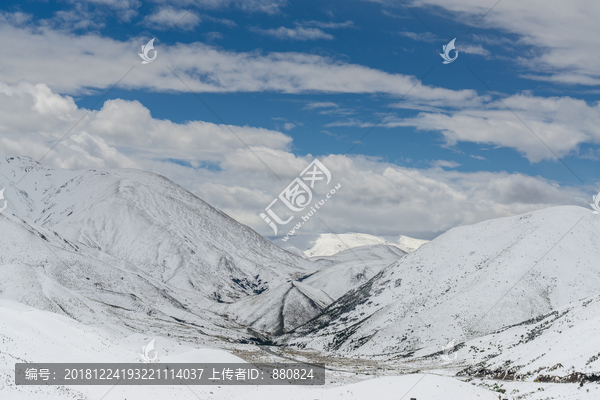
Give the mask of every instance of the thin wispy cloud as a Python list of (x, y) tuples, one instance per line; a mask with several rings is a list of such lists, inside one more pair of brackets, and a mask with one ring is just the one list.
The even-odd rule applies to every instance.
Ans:
[[(250, 13), (279, 14), (284, 7), (288, 4), (288, 0), (154, 0), (155, 2), (164, 3), (171, 5), (176, 4), (180, 6), (192, 6), (202, 8), (209, 10), (224, 10), (235, 9)], [(100, 0), (91, 0), (95, 2)]]
[(463, 52), (468, 54), (472, 54), (485, 56), (489, 56), (490, 52), (482, 47), (481, 45), (471, 45), (467, 44), (467, 45), (462, 44), (458, 46), (457, 47), (457, 51)]
[(407, 37), (416, 41), (419, 41), (431, 43), (436, 41), (436, 35), (430, 32), (417, 33), (413, 32), (405, 31), (400, 31), (402, 32), (397, 32), (401, 35)]
[[(498, 29), (511, 35), (517, 36), (519, 44), (533, 49), (531, 56), (517, 58), (518, 63), (536, 73), (522, 74), (525, 78), (571, 85), (600, 85), (600, 52), (590, 50), (600, 48), (600, 36), (590, 32), (596, 32), (600, 13), (600, 3), (595, 0), (575, 0), (568, 2), (560, 0), (549, 0), (542, 3), (535, 1), (524, 1), (494, 8), (477, 27), (479, 31), (487, 29)], [(470, 0), (458, 0), (450, 2), (446, 0), (421, 0), (410, 5), (420, 10), (426, 10), (432, 7), (438, 7), (444, 11), (441, 15), (454, 21), (458, 17), (467, 25), (474, 25), (481, 19), (482, 13), (489, 9), (478, 2)], [(367, 0), (393, 7), (396, 2), (387, 0)]]
[(485, 157), (481, 156), (474, 155), (470, 155), (471, 158), (478, 160), (488, 160)]
[[(80, 6), (85, 5), (94, 5), (104, 12), (112, 13), (113, 12), (122, 20), (129, 23), (133, 18), (137, 16), (142, 3), (138, 0), (82, 0), (76, 1), (70, 0), (70, 2), (74, 3), (77, 9), (81, 9)], [(107, 6), (111, 11), (106, 10)]]
[(307, 104), (302, 108), (308, 110), (322, 108), (337, 108), (339, 107), (336, 103), (332, 102), (311, 102)]
[(303, 41), (324, 39), (322, 40), (333, 40), (334, 36), (328, 34), (321, 30), (321, 29), (297, 25), (293, 28), (282, 27), (271, 29), (263, 29), (256, 27), (252, 27), (251, 31), (267, 36), (269, 36), (284, 40), (296, 40)]
[(453, 169), (458, 167), (462, 165), (461, 164), (457, 162), (449, 160), (435, 160), (431, 162), (432, 167), (443, 168), (448, 168)]
[(156, 29), (163, 30), (168, 30), (174, 27), (177, 29), (186, 30), (192, 30), (200, 24), (201, 20), (199, 16), (195, 12), (183, 9), (176, 9), (168, 7), (169, 8), (163, 8), (151, 14), (146, 16), (142, 22), (145, 26)]
[(354, 22), (349, 20), (344, 22), (329, 22), (310, 20), (312, 21), (305, 21), (300, 25), (306, 26), (310, 26), (317, 27), (323, 29), (331, 29), (350, 28), (354, 27)]

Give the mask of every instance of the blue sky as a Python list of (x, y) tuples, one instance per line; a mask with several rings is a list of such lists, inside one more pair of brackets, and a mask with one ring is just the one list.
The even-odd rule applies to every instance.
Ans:
[[(598, 29), (592, 16), (599, 6), (590, 1), (579, 0), (572, 4), (492, 2), (426, 0), (418, 1), (357, 1), (211, 0), (165, 2), (91, 1), (31, 2), (4, 2), (0, 35), (7, 44), (4, 67), (0, 72), (5, 102), (18, 96), (22, 101), (0, 116), (3, 155), (18, 153), (38, 159), (87, 112), (91, 111), (42, 162), (64, 168), (142, 168), (163, 174), (264, 235), (273, 234), (257, 214), (315, 157), (322, 159), (346, 188), (322, 214), (336, 233), (408, 234), (428, 238), (457, 225), (564, 204), (586, 205), (597, 190), (599, 127), (598, 89), (600, 70), (594, 47)], [(455, 38), (459, 56), (452, 64), (442, 65), (442, 46)], [(143, 66), (137, 53), (153, 37), (157, 59)], [(303, 233), (328, 232), (328, 228), (315, 222), (303, 228)], [(33, 121), (27, 126), (14, 122), (8, 113)], [(274, 178), (265, 164), (283, 179)]]

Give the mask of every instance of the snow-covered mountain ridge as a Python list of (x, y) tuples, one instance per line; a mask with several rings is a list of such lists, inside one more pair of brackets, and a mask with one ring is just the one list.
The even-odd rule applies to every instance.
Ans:
[[(34, 226), (40, 226), (53, 231), (82, 248), (90, 248), (132, 264), (148, 275), (160, 281), (185, 290), (191, 290), (221, 301), (230, 301), (266, 290), (271, 285), (277, 285), (313, 271), (312, 264), (277, 247), (250, 229), (217, 210), (189, 192), (160, 175), (134, 170), (103, 171), (89, 170), (67, 171), (41, 165), (28, 158), (12, 157), (0, 160), (0, 176), (4, 176), (5, 196), (9, 203), (5, 213), (12, 214)], [(13, 183), (22, 179), (17, 189)]]
[(41, 165), (27, 157), (0, 158), (0, 182), (9, 205), (0, 216), (0, 298), (12, 299), (37, 308), (65, 315), (87, 324), (103, 324), (107, 328), (123, 333), (134, 331), (163, 333), (172, 332), (187, 337), (220, 337), (228, 340), (247, 341), (252, 339), (242, 326), (223, 317), (224, 311), (217, 306), (260, 293), (314, 272), (316, 264), (283, 250), (162, 176), (137, 170), (100, 171), (94, 170), (68, 171)]
[(279, 246), (296, 254), (300, 254), (310, 258), (316, 257), (331, 256), (343, 251), (365, 246), (384, 245), (396, 247), (406, 253), (410, 253), (416, 250), (424, 244), (430, 242), (427, 240), (417, 239), (402, 235), (390, 236), (378, 236), (360, 233), (352, 233), (338, 234), (325, 233), (316, 235), (300, 235), (292, 236), (285, 242), (280, 239), (274, 239), (273, 242)]
[[(64, 316), (121, 337), (137, 332), (160, 337), (167, 336), (198, 344), (218, 343), (256, 348), (250, 344), (276, 341), (291, 350), (317, 348), (319, 357), (396, 363), (420, 365), (415, 370), (439, 368), (439, 350), (450, 340), (456, 340), (460, 358), (451, 370), (470, 376), (555, 381), (592, 380), (599, 375), (598, 302), (600, 283), (600, 217), (580, 207), (557, 207), (453, 229), (418, 249), (407, 251), (387, 242), (357, 246), (364, 239), (348, 240), (351, 248), (333, 255), (304, 258), (286, 252), (163, 177), (140, 170), (66, 171), (37, 164), (29, 158), (0, 158), (0, 178), (9, 206), (0, 216), (0, 302), (8, 299)], [(317, 252), (332, 248), (326, 242)]]
[(600, 290), (600, 217), (590, 210), (578, 207), (566, 206), (541, 210), (520, 216), (498, 219), (453, 229), (383, 270), (368, 282), (346, 294), (333, 303), (318, 317), (282, 338), (279, 342), (309, 348), (359, 356), (392, 355), (414, 351), (429, 346), (442, 346), (452, 339), (463, 341), (548, 313), (556, 308), (584, 297), (598, 294)]

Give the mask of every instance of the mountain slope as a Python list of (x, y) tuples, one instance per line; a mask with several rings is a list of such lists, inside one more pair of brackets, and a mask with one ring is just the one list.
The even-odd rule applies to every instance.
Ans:
[(301, 279), (307, 285), (321, 290), (333, 299), (337, 299), (349, 291), (365, 283), (386, 267), (407, 254), (395, 246), (381, 245), (371, 245), (353, 248), (343, 251), (331, 256), (311, 257), (313, 261), (319, 265), (319, 270), (307, 277)]
[(587, 209), (567, 206), (550, 208), (519, 216), (493, 220), (453, 229), (383, 270), (368, 282), (337, 300), (320, 316), (281, 339), (282, 343), (356, 355), (380, 355), (387, 357), (429, 346), (444, 346), (450, 339), (463, 340), (483, 335), (502, 328), (549, 312), (562, 305), (597, 293), (600, 286), (600, 245), (600, 218)]
[(341, 252), (333, 256), (313, 258), (314, 263), (318, 266), (319, 270), (296, 281), (292, 281), (266, 291), (257, 296), (252, 296), (222, 308), (235, 317), (236, 321), (264, 333), (279, 335), (290, 331), (305, 323), (320, 314), (328, 305), (348, 291), (367, 281), (382, 269), (406, 254), (395, 246), (375, 245), (360, 247)]
[(193, 291), (181, 291), (148, 276), (135, 266), (121, 260), (99, 253), (68, 241), (58, 235), (43, 228), (37, 229), (11, 216), (0, 214), (0, 298), (13, 300), (40, 309), (67, 316), (88, 325), (102, 325), (107, 329), (122, 333), (169, 331), (190, 337), (207, 336), (226, 337), (238, 340), (249, 340), (237, 324), (222, 321), (222, 317), (207, 310), (212, 301)]
[[(288, 280), (315, 271), (310, 262), (284, 251), (182, 188), (162, 176), (137, 170), (99, 171), (93, 170), (67, 171), (41, 165), (28, 158), (11, 157), (0, 160), (0, 175), (5, 177), (1, 183), (6, 186), (5, 196), (10, 204), (5, 213), (12, 213), (33, 226), (40, 226), (55, 232), (81, 248), (92, 248), (101, 253), (134, 265), (150, 277), (179, 288), (193, 291), (220, 301), (230, 302), (245, 296), (262, 292), (272, 285), (276, 286)], [(23, 178), (17, 189), (13, 183)]]
[(89, 170), (69, 171), (43, 166), (28, 158), (11, 157), (0, 160), (0, 180), (8, 206), (0, 216), (0, 297), (64, 315), (87, 324), (101, 324), (119, 333), (144, 332), (167, 333), (198, 340), (214, 337), (237, 341), (253, 340), (244, 327), (223, 317), (227, 310), (220, 306), (257, 294), (315, 271), (317, 267), (310, 261), (286, 252), (165, 178), (154, 174), (132, 170), (104, 171)]
[(558, 308), (547, 314), (501, 330), (492, 334), (469, 341), (465, 345), (461, 356), (473, 358), (472, 365), (461, 372), (461, 375), (481, 376), (496, 379), (523, 379), (548, 382), (581, 382), (582, 380), (593, 381), (600, 377), (600, 294)]
[(225, 309), (236, 322), (260, 332), (272, 335), (279, 335), (292, 330), (320, 314), (333, 300), (325, 293), (318, 289), (314, 289), (299, 282), (294, 281), (283, 284), (278, 287), (269, 290), (257, 296), (251, 296), (230, 305), (226, 305)]

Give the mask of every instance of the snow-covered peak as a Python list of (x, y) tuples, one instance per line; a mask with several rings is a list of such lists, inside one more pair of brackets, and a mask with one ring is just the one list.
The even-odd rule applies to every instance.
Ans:
[(315, 235), (304, 235), (292, 236), (285, 242), (275, 238), (274, 243), (285, 249), (296, 252), (299, 250), (303, 252), (306, 257), (312, 257), (331, 256), (346, 250), (364, 246), (375, 245), (383, 245), (394, 246), (407, 253), (413, 252), (428, 241), (409, 237), (401, 235), (393, 236), (378, 236), (360, 233), (353, 233), (339, 234), (326, 233)]

